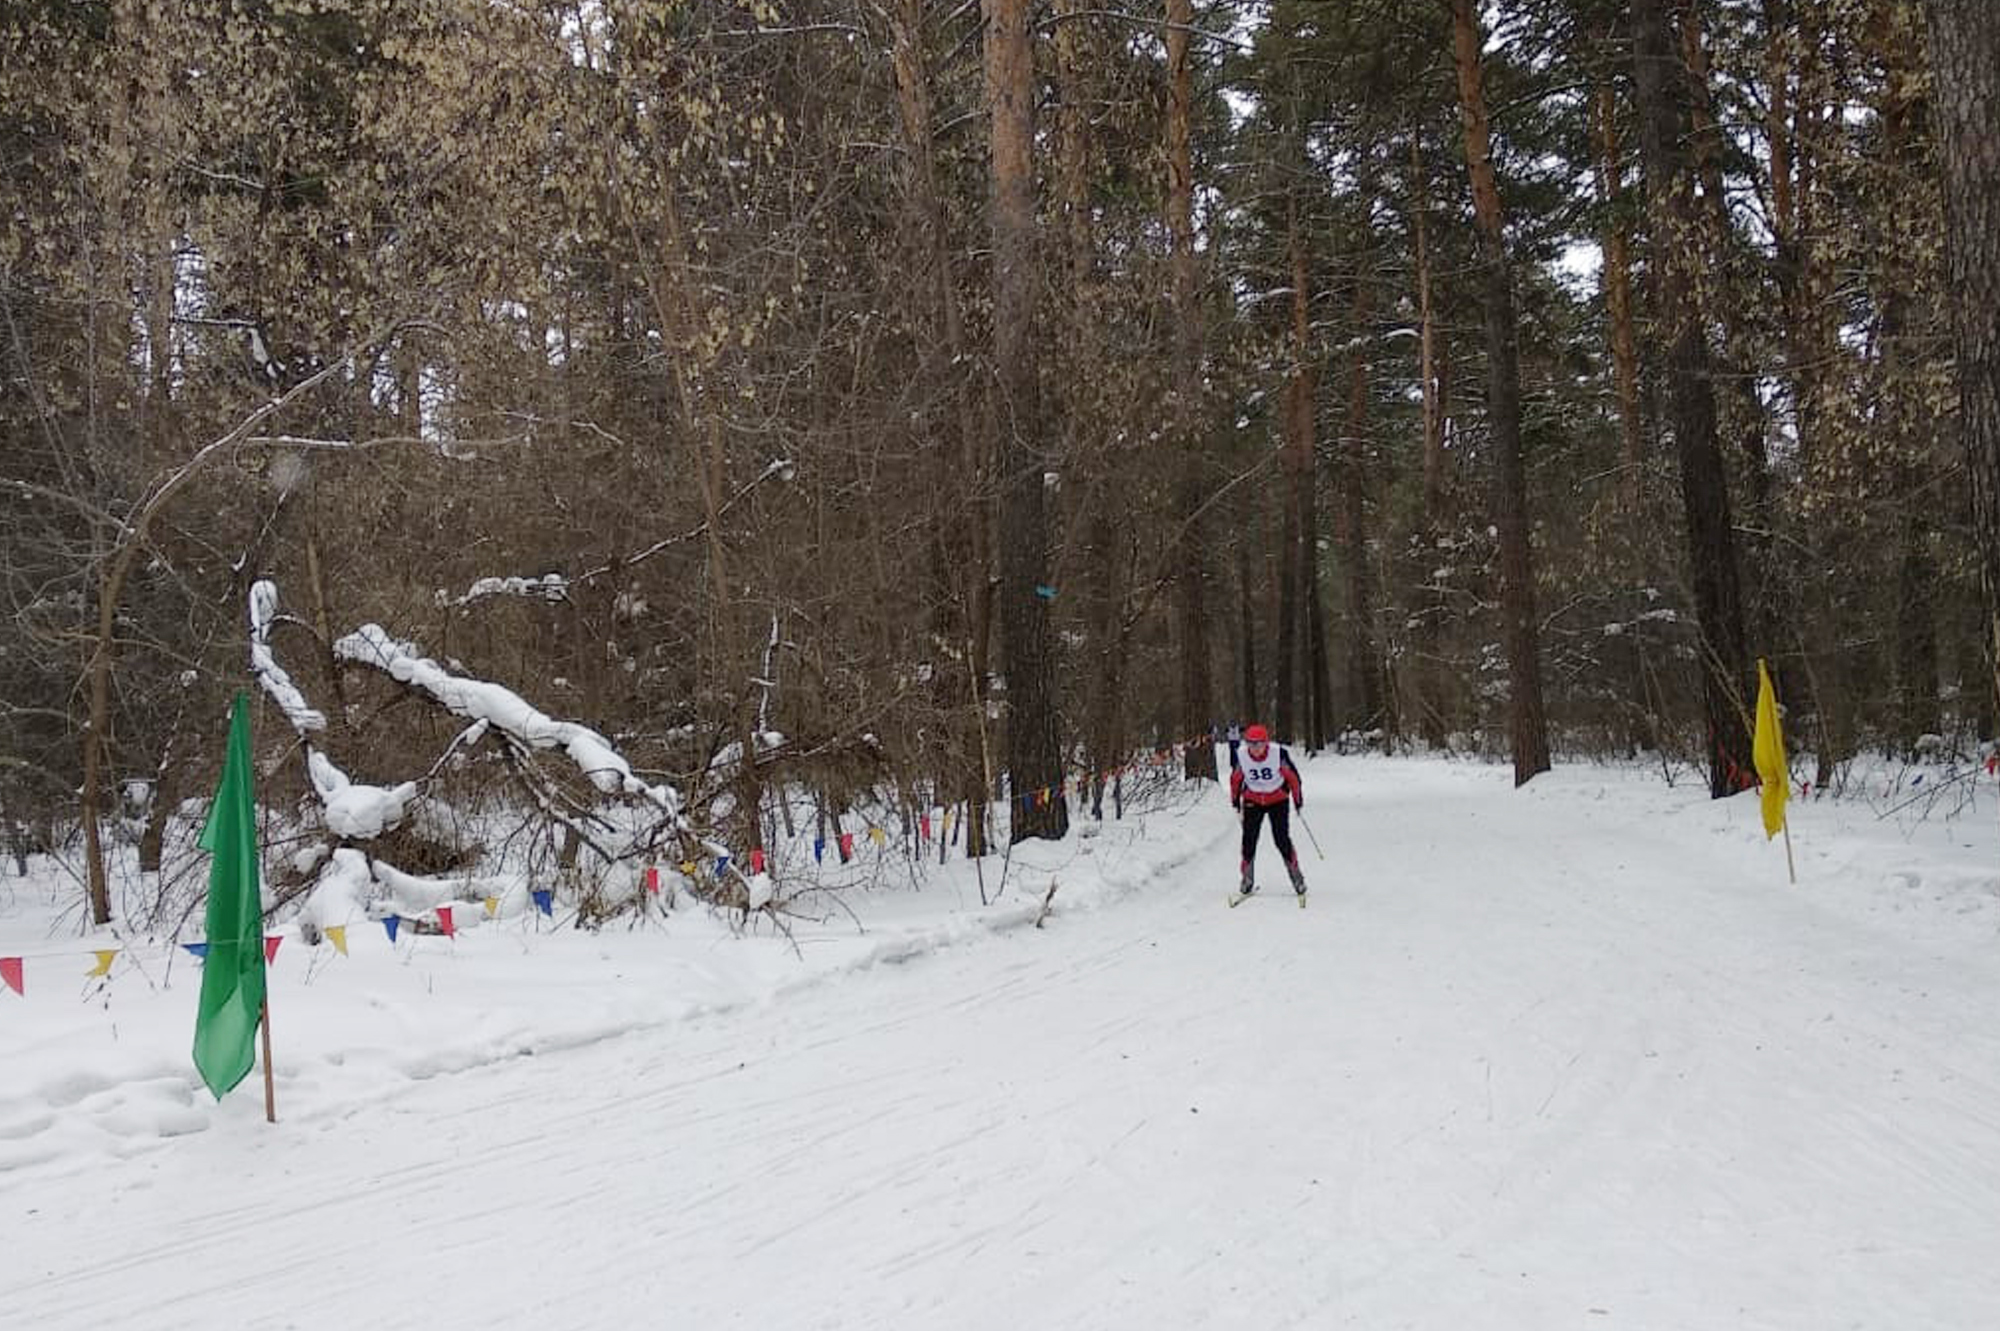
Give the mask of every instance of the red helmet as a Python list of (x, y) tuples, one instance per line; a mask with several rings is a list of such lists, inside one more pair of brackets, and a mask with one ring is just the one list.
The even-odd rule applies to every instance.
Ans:
[(1252, 724), (1244, 733), (1245, 741), (1252, 744), (1260, 744), (1267, 743), (1270, 737), (1268, 731), (1262, 724)]

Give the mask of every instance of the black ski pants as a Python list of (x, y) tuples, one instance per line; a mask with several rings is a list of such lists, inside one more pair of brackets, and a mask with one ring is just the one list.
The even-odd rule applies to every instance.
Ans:
[(1242, 862), (1245, 869), (1252, 867), (1262, 824), (1268, 818), (1270, 822), (1272, 840), (1288, 868), (1296, 865), (1296, 856), (1289, 830), (1290, 805), (1286, 802), (1264, 805), (1245, 801), (1242, 808)]

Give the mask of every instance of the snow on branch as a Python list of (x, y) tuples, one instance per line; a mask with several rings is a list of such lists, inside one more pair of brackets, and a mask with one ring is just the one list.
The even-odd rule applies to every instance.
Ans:
[(261, 686), (286, 716), (305, 744), (309, 779), (322, 804), (325, 827), (336, 836), (352, 840), (371, 840), (400, 825), (418, 791), (417, 782), (405, 782), (390, 788), (355, 783), (329, 756), (311, 745), (311, 732), (325, 730), (325, 715), (309, 706), (303, 694), (277, 662), (268, 639), (278, 616), (279, 592), (272, 580), (257, 580), (250, 589), (251, 664)]
[(308, 755), (308, 771), (314, 787), (322, 802), (324, 821), (329, 831), (340, 837), (353, 840), (370, 840), (399, 825), (418, 789), (416, 781), (406, 781), (392, 789), (355, 783), (319, 750), (311, 750)]
[(649, 802), (676, 818), (682, 808), (679, 793), (668, 785), (649, 785), (634, 774), (629, 764), (604, 737), (582, 724), (551, 719), (512, 691), (496, 683), (457, 676), (421, 654), (415, 645), (394, 639), (378, 626), (369, 623), (333, 644), (337, 659), (378, 668), (405, 685), (428, 695), (454, 714), (487, 723), (531, 748), (562, 748), (598, 790), (608, 794), (622, 794)]
[(251, 636), (251, 668), (260, 685), (289, 720), (294, 730), (302, 736), (325, 729), (326, 721), (322, 713), (310, 707), (285, 670), (277, 664), (269, 642), (271, 629), (277, 618), (278, 589), (270, 580), (259, 580), (252, 585), (249, 595), (249, 612)]
[[(461, 596), (453, 597), (441, 588), (435, 596), (440, 606), (459, 607), (494, 596), (507, 595), (534, 597), (555, 601), (566, 599), (572, 584), (591, 583), (645, 561), (673, 547), (701, 537), (709, 529), (706, 520), (692, 528), (664, 538), (612, 562), (583, 571), (570, 580), (552, 572), (539, 578), (519, 577), (490, 577), (478, 579)], [(718, 516), (728, 513), (736, 504), (766, 482), (775, 480), (789, 482), (796, 475), (796, 465), (789, 457), (770, 460), (760, 472), (724, 500), (717, 509)], [(607, 431), (591, 427), (608, 439), (623, 443)]]
[(439, 606), (460, 607), (489, 597), (512, 596), (556, 602), (566, 599), (570, 583), (560, 574), (551, 572), (539, 578), (523, 577), (487, 577), (478, 579), (460, 596), (452, 597), (441, 589), (436, 593)]

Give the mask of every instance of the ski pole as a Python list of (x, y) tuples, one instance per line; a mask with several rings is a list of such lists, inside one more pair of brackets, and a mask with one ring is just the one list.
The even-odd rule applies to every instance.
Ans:
[(1301, 826), (1307, 833), (1312, 843), (1319, 860), (1324, 861), (1324, 856), (1319, 844), (1308, 823), (1304, 820), (1302, 809), (1294, 809), (1298, 815), (1298, 819)]

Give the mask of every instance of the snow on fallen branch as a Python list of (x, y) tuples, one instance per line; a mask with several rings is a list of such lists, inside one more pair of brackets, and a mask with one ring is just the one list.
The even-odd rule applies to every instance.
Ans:
[(325, 730), (325, 715), (310, 706), (287, 672), (277, 663), (269, 641), (271, 630), (277, 618), (278, 589), (270, 580), (258, 580), (251, 587), (248, 600), (251, 637), (250, 651), (252, 672), (265, 692), (286, 716), (293, 728), (303, 738), (311, 732)]
[(320, 750), (311, 750), (308, 754), (309, 777), (322, 802), (324, 823), (334, 835), (351, 840), (372, 840), (401, 823), (418, 789), (416, 781), (406, 781), (392, 788), (380, 787), (355, 783)]
[(579, 723), (554, 720), (506, 687), (492, 682), (458, 676), (426, 657), (412, 644), (394, 639), (378, 626), (370, 623), (338, 640), (333, 648), (336, 659), (377, 668), (407, 686), (430, 696), (451, 713), (488, 724), (530, 748), (561, 748), (598, 790), (608, 794), (621, 794), (649, 802), (678, 820), (681, 810), (680, 795), (669, 785), (650, 785), (634, 774), (628, 762), (601, 734)]
[(409, 874), (351, 847), (334, 850), (330, 864), (322, 871), (314, 894), (301, 913), (302, 922), (317, 929), (347, 925), (357, 919), (395, 915), (415, 920), (433, 912), (441, 905), (517, 897), (526, 891), (517, 877), (468, 875), (430, 876)]
[(279, 664), (270, 643), (271, 630), (278, 619), (279, 592), (274, 582), (260, 579), (250, 588), (251, 668), (263, 690), (287, 717), (305, 748), (309, 780), (321, 803), (325, 825), (334, 836), (349, 840), (372, 840), (399, 826), (418, 790), (417, 782), (405, 782), (391, 788), (355, 783), (328, 755), (313, 745), (313, 733), (326, 729), (324, 714), (309, 706), (303, 694)]
[(461, 596), (453, 597), (440, 588), (436, 594), (437, 603), (441, 606), (454, 608), (492, 597), (509, 596), (558, 602), (568, 598), (569, 581), (555, 572), (538, 577), (489, 577), (478, 579)]

